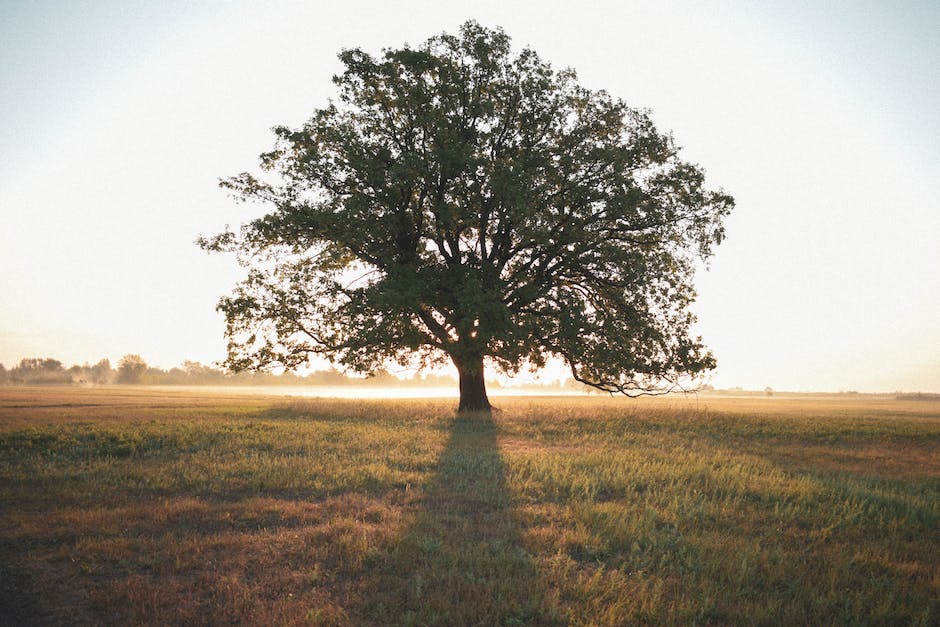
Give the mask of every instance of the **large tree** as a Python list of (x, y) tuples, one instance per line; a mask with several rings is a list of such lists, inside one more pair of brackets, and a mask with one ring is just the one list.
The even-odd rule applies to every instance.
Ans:
[(507, 372), (543, 365), (550, 355), (564, 359), (576, 380), (606, 391), (633, 394), (662, 392), (715, 366), (713, 357), (690, 332), (694, 269), (723, 238), (722, 221), (734, 205), (731, 196), (705, 188), (703, 170), (680, 159), (671, 135), (658, 132), (646, 111), (634, 109), (608, 94), (580, 87), (572, 70), (555, 71), (530, 48), (513, 53), (506, 33), (467, 21), (456, 35), (442, 34), (415, 48), (386, 49), (377, 57), (355, 48), (338, 55), (346, 69), (334, 79), (339, 95), (299, 128), (276, 127), (276, 148), (261, 156), (261, 173), (243, 173), (221, 182), (242, 200), (263, 202), (271, 211), (234, 231), (199, 240), (206, 249), (235, 251), (248, 269), (247, 278), (218, 304), (227, 319), (228, 368), (296, 367), (318, 354), (357, 371), (369, 372), (388, 361), (438, 363), (449, 358), (459, 371), (460, 411), (489, 411), (484, 381), (484, 360)]

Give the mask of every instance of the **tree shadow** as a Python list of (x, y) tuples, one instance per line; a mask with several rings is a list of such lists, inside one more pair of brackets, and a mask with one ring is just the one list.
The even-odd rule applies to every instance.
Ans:
[(556, 622), (541, 614), (543, 592), (540, 588), (536, 568), (525, 548), (513, 517), (505, 465), (498, 450), (495, 424), (489, 415), (455, 417), (451, 426), (451, 436), (439, 460), (435, 476), (427, 486), (412, 523), (403, 533), (397, 545), (373, 563), (360, 610), (362, 620), (383, 624), (482, 624), (489, 625), (546, 624)]

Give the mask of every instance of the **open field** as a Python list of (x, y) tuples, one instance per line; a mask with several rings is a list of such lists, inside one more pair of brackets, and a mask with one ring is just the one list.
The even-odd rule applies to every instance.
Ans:
[(940, 624), (940, 401), (896, 401), (888, 397), (624, 399), (592, 398), (495, 398), (502, 410), (491, 419), (454, 419), (454, 400), (321, 400), (127, 389), (0, 388), (0, 622), (144, 624), (627, 624), (631, 623)]

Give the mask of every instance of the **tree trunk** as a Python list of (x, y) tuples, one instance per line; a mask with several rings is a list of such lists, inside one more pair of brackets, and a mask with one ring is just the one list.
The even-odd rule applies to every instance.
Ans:
[(458, 360), (454, 360), (458, 370), (460, 397), (458, 413), (467, 413), (480, 412), (491, 413), (492, 407), (489, 402), (485, 387), (483, 357), (479, 355)]

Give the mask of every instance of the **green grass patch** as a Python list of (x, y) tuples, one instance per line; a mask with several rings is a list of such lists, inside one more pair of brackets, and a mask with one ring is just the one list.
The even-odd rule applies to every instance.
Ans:
[(938, 624), (940, 608), (940, 403), (858, 399), (708, 400), (504, 399), (494, 419), (454, 419), (452, 402), (310, 400), (38, 389), (0, 392), (0, 617), (25, 623), (490, 624)]

